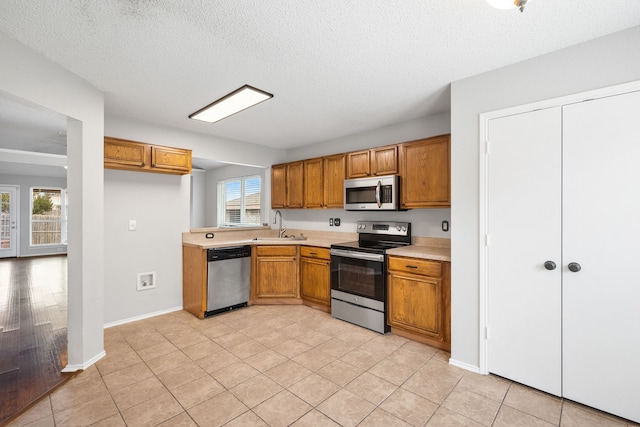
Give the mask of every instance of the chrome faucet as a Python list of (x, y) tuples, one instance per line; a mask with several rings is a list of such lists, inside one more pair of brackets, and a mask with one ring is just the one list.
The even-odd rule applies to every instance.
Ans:
[(282, 238), (285, 231), (287, 230), (282, 228), (282, 215), (280, 211), (278, 210), (277, 210), (274, 217), (274, 225), (276, 222), (279, 215), (280, 220), (279, 225), (279, 238)]

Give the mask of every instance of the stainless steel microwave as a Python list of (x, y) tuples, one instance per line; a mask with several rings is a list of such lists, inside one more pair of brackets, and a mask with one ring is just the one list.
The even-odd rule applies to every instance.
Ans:
[(344, 181), (344, 206), (345, 210), (398, 210), (400, 205), (399, 202), (399, 177), (395, 175), (366, 178), (348, 179)]

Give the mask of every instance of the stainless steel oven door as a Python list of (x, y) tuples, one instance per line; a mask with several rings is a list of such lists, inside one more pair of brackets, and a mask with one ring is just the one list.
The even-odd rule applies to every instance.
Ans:
[(385, 282), (386, 284), (385, 272), (384, 255), (339, 249), (331, 249), (331, 289), (340, 291), (383, 302), (385, 302)]

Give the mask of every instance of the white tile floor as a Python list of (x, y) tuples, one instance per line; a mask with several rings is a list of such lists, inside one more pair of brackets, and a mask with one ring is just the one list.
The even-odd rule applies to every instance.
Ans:
[(332, 318), (328, 314), (303, 306), (254, 306), (202, 320), (184, 312), (177, 312), (105, 330), (106, 357), (94, 366), (81, 373), (14, 421), (10, 426), (148, 426), (155, 425), (178, 426), (558, 426), (613, 426), (636, 425), (593, 409), (554, 397), (494, 376), (482, 376), (448, 365), (448, 353), (390, 334), (384, 336)]

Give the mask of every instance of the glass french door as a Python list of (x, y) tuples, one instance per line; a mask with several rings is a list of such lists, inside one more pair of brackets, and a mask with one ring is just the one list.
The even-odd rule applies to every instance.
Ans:
[(5, 186), (0, 186), (0, 258), (13, 257), (17, 257), (17, 205), (17, 187)]

